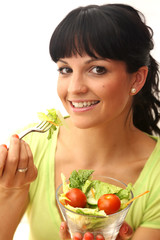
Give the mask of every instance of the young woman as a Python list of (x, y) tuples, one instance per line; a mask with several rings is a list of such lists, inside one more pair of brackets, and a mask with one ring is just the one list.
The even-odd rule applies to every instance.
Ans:
[[(53, 134), (51, 139), (47, 140), (46, 134), (33, 133), (28, 135), (21, 142), (16, 136), (12, 136), (9, 150), (0, 145), (0, 200), (1, 212), (0, 228), (1, 234), (0, 239), (12, 239), (15, 230), (23, 214), (27, 210), (30, 227), (30, 240), (59, 239), (59, 229), (61, 221), (55, 200), (55, 190), (61, 182), (60, 175), (62, 171), (68, 177), (73, 169), (93, 169), (99, 174), (116, 178), (126, 183), (133, 182), (135, 196), (147, 190), (151, 191), (133, 203), (127, 216), (126, 221), (133, 230), (132, 239), (137, 240), (156, 240), (160, 239), (160, 199), (159, 195), (160, 181), (159, 171), (160, 163), (160, 142), (158, 137), (160, 130), (158, 126), (160, 105), (159, 96), (159, 89), (158, 64), (149, 53), (153, 49), (152, 30), (146, 25), (143, 15), (130, 6), (119, 4), (108, 4), (100, 6), (94, 5), (78, 8), (70, 12), (56, 28), (50, 42), (50, 53), (53, 61), (57, 63), (59, 74), (57, 91), (60, 98), (69, 115), (66, 119), (69, 128), (59, 127)], [(131, 231), (128, 224), (124, 227), (117, 239), (130, 239)], [(69, 239), (66, 223), (62, 223), (60, 233), (62, 239)], [(83, 239), (78, 232), (74, 239)], [(24, 173), (16, 170), (20, 168), (28, 170)]]

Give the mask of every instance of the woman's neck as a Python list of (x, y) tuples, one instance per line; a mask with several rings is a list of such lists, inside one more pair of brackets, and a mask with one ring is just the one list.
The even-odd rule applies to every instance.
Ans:
[(72, 152), (77, 153), (77, 155), (82, 156), (83, 156), (83, 159), (87, 159), (87, 161), (92, 161), (99, 159), (103, 160), (110, 159), (111, 159), (112, 162), (115, 157), (116, 160), (118, 155), (119, 156), (126, 153), (127, 147), (129, 142), (131, 142), (131, 137), (135, 132), (139, 131), (132, 125), (125, 126), (125, 128), (117, 125), (108, 127), (107, 129), (107, 126), (99, 126), (87, 129), (80, 129), (73, 126), (72, 125), (70, 121), (68, 122), (69, 128), (67, 131), (65, 128), (65, 138), (67, 141), (68, 145), (72, 148)]

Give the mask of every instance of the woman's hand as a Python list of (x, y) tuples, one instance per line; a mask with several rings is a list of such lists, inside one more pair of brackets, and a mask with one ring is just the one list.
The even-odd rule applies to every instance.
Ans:
[(18, 135), (13, 135), (10, 140), (9, 150), (6, 145), (0, 145), (0, 234), (0, 240), (8, 240), (12, 239), (15, 231), (27, 207), (29, 199), (28, 195), (30, 183), (34, 181), (37, 175), (37, 170), (35, 166), (34, 166), (32, 153), (28, 144), (22, 140), (19, 140)]
[[(131, 227), (125, 222), (124, 222), (121, 227), (118, 235), (116, 239), (119, 240), (126, 240), (131, 238), (133, 233), (133, 231)], [(62, 240), (66, 240), (71, 239), (70, 236), (66, 222), (62, 222), (60, 228), (60, 236)], [(82, 237), (83, 236), (79, 233), (75, 233), (74, 238), (73, 236), (73, 240), (94, 240), (94, 238), (91, 233), (87, 233)], [(104, 240), (104, 237), (102, 235), (98, 234), (96, 237), (96, 240)]]
[[(19, 140), (18, 135), (13, 135), (10, 140), (10, 144), (9, 149), (4, 145), (0, 145), (0, 189), (4, 188), (6, 190), (11, 190), (16, 189), (23, 188), (29, 185), (29, 183), (36, 179), (37, 174), (37, 170), (35, 166), (34, 166), (32, 153), (28, 144), (22, 140)], [(24, 172), (19, 172), (19, 169), (25, 169), (28, 171)]]

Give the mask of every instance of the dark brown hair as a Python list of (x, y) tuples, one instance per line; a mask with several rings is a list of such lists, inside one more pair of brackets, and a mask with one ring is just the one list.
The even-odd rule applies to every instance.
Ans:
[(159, 83), (159, 77), (158, 64), (150, 54), (150, 52), (154, 46), (152, 36), (153, 38), (153, 32), (151, 28), (146, 25), (144, 15), (129, 5), (121, 4), (107, 4), (102, 6), (95, 5), (91, 5), (84, 7), (80, 7), (73, 10), (62, 20), (55, 30), (50, 41), (50, 54), (53, 61), (57, 62), (59, 58), (68, 57), (78, 53), (80, 56), (84, 51), (90, 56), (96, 58), (96, 54), (102, 57), (111, 59), (124, 61), (127, 67), (127, 71), (130, 73), (136, 72), (141, 66), (148, 66), (149, 71), (146, 82), (144, 86), (139, 93), (134, 96), (132, 110), (133, 108), (133, 121), (135, 126), (141, 130), (149, 134), (154, 133), (160, 135), (160, 129), (158, 126), (158, 122), (160, 118)]

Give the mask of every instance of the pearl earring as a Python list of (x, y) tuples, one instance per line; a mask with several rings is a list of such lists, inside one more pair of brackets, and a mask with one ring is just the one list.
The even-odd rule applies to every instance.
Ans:
[(136, 89), (134, 88), (132, 88), (131, 91), (132, 94), (135, 94), (136, 93)]

